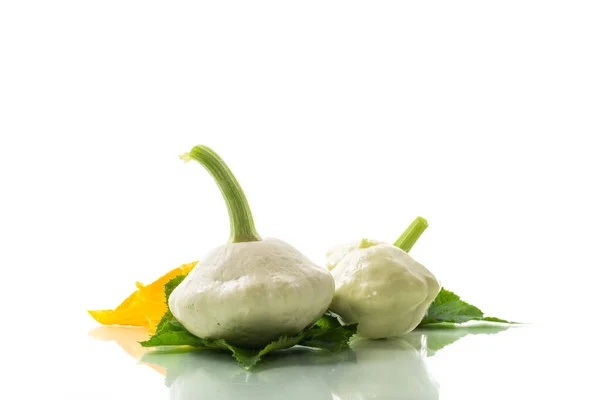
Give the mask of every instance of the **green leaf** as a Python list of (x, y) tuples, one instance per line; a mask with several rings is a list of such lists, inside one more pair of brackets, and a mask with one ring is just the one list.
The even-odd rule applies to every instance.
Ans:
[[(185, 279), (186, 275), (180, 275), (173, 278), (165, 284), (165, 296), (167, 308), (167, 312), (163, 316), (157, 325), (155, 336), (164, 329), (168, 331), (175, 331), (174, 327), (165, 328), (165, 324), (166, 325), (174, 321), (176, 321), (169, 308), (168, 303), (171, 294), (176, 287)], [(187, 332), (183, 326), (180, 327)], [(159, 346), (157, 345), (150, 345), (153, 346)]]
[(165, 284), (165, 293), (167, 301), (174, 290), (183, 281), (187, 275), (182, 274), (177, 276), (173, 278)]
[(246, 369), (250, 369), (254, 366), (267, 354), (274, 351), (289, 348), (297, 345), (302, 337), (302, 333), (291, 337), (285, 336), (281, 336), (275, 341), (267, 345), (259, 350), (245, 349), (233, 346), (231, 346), (231, 351), (233, 356), (238, 362), (242, 366)]
[(187, 331), (188, 330), (173, 329), (176, 325), (174, 321), (171, 321), (165, 325), (160, 332), (158, 331), (148, 340), (140, 343), (144, 347), (148, 347), (169, 346), (173, 345), (184, 346), (204, 347), (204, 342)]
[(349, 343), (350, 339), (356, 332), (357, 324), (349, 325), (342, 325), (336, 316), (328, 310), (315, 324), (305, 331), (303, 336), (299, 344), (304, 346), (322, 349), (334, 353), (342, 351), (349, 348)]
[[(343, 326), (335, 315), (328, 311), (311, 326), (293, 336), (283, 336), (263, 347), (258, 349), (248, 349), (235, 346), (222, 339), (203, 339), (192, 334), (174, 317), (169, 309), (162, 318), (157, 327), (155, 334), (148, 340), (140, 343), (145, 347), (182, 346), (186, 346), (197, 349), (204, 349), (230, 352), (240, 365), (246, 369), (252, 368), (266, 355), (271, 352), (292, 347), (296, 345), (301, 345), (325, 350), (331, 353), (339, 352), (349, 348), (349, 340), (356, 332), (356, 325)], [(179, 276), (169, 281), (165, 286), (165, 292), (167, 303), (172, 292), (183, 280), (186, 276)]]
[(478, 308), (465, 302), (457, 295), (452, 292), (442, 288), (440, 292), (434, 301), (429, 307), (428, 312), (419, 325), (420, 328), (425, 325), (443, 322), (452, 323), (462, 323), (474, 320), (507, 323), (513, 323), (505, 320), (493, 317), (485, 317), (482, 311)]
[(480, 319), (481, 321), (485, 321), (502, 323), (517, 324), (517, 322), (510, 321), (502, 319), (495, 317), (485, 317)]
[(298, 344), (308, 347), (323, 349), (331, 353), (335, 353), (340, 352), (349, 348), (349, 340), (356, 332), (357, 324), (352, 324), (354, 325), (343, 326), (329, 330), (320, 329), (310, 330), (306, 332), (303, 339)]
[(343, 325), (335, 314), (328, 310), (319, 318), (311, 328), (316, 328), (316, 327), (324, 329), (328, 329), (337, 328)]

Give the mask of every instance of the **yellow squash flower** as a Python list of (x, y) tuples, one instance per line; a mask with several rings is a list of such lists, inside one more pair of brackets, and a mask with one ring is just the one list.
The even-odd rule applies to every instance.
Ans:
[(91, 310), (87, 312), (97, 321), (102, 324), (107, 325), (141, 326), (153, 330), (167, 310), (166, 301), (164, 291), (164, 285), (176, 276), (188, 274), (198, 262), (186, 264), (169, 272), (150, 284), (145, 286), (141, 282), (136, 282), (137, 290), (127, 298), (114, 310)]

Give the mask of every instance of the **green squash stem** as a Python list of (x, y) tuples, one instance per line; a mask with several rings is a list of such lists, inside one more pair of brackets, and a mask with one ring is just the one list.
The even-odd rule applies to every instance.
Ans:
[(395, 242), (393, 245), (408, 253), (422, 234), (427, 228), (428, 224), (427, 220), (421, 217), (417, 217)]
[(201, 164), (212, 176), (220, 189), (226, 204), (228, 211), (230, 223), (230, 243), (259, 241), (262, 239), (257, 232), (254, 223), (251, 211), (245, 195), (239, 183), (223, 159), (215, 152), (207, 146), (200, 145), (194, 147), (191, 151), (180, 156), (181, 159), (187, 162), (193, 159)]

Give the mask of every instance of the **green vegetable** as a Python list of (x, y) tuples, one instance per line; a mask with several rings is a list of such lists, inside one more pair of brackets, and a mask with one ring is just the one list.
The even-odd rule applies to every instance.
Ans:
[(412, 258), (408, 253), (428, 226), (427, 220), (418, 216), (393, 245), (364, 238), (360, 241), (335, 246), (328, 251), (326, 265), (331, 272), (337, 285), (330, 309), (341, 317), (345, 323), (358, 323), (358, 334), (364, 338), (381, 339), (401, 336), (415, 329), (426, 314), (428, 308), (440, 290), (440, 284), (433, 274), (424, 266)]
[[(189, 332), (181, 323), (176, 320), (169, 309), (159, 323), (155, 334), (148, 340), (140, 343), (145, 347), (178, 346), (188, 346), (192, 348), (230, 352), (242, 367), (249, 369), (256, 365), (265, 355), (271, 352), (292, 347), (298, 345), (321, 349), (333, 353), (339, 352), (349, 348), (349, 340), (356, 332), (356, 325), (350, 325), (342, 326), (333, 314), (326, 312), (316, 323), (293, 336), (283, 336), (261, 348), (250, 349), (234, 346), (223, 339), (205, 339), (197, 337)], [(185, 274), (174, 278), (165, 285), (165, 292), (167, 303), (172, 291), (184, 280)]]
[[(199, 145), (183, 156), (183, 160), (196, 160), (213, 178), (221, 192), (229, 213), (230, 225), (230, 238), (228, 242), (208, 252), (172, 293), (169, 299), (169, 308), (173, 315), (187, 331), (197, 337), (227, 340), (228, 345), (244, 348), (262, 348), (276, 342), (283, 335), (288, 335), (291, 341), (310, 324), (314, 323), (329, 308), (335, 288), (334, 280), (330, 273), (314, 263), (297, 249), (285, 242), (272, 237), (263, 239), (257, 233), (248, 202), (240, 185), (223, 159), (209, 147)], [(221, 341), (210, 345), (222, 347)]]
[(427, 314), (418, 326), (421, 327), (430, 324), (445, 322), (450, 323), (462, 323), (474, 320), (507, 323), (514, 323), (499, 318), (491, 317), (485, 317), (482, 311), (478, 308), (465, 302), (457, 295), (443, 288), (429, 307)]

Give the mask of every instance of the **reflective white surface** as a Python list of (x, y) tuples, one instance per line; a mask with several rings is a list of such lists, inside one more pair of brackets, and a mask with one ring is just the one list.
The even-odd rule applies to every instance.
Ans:
[(593, 370), (585, 366), (589, 356), (579, 331), (571, 334), (540, 326), (502, 327), (487, 327), (415, 331), (400, 339), (375, 341), (356, 339), (352, 341), (352, 350), (334, 357), (304, 348), (294, 348), (272, 356), (252, 372), (244, 371), (228, 355), (202, 352), (158, 353), (141, 348), (137, 342), (146, 338), (145, 331), (137, 328), (97, 327), (70, 342), (70, 347), (54, 348), (51, 360), (38, 360), (32, 357), (25, 363), (31, 374), (18, 377), (20, 396), (15, 396), (15, 387), (0, 394), (12, 394), (14, 398), (31, 398), (45, 395), (50, 398), (123, 399), (173, 399), (179, 400), (202, 399), (342, 399), (346, 400), (381, 399), (420, 399), (537, 398), (549, 396), (592, 396), (594, 392)]

